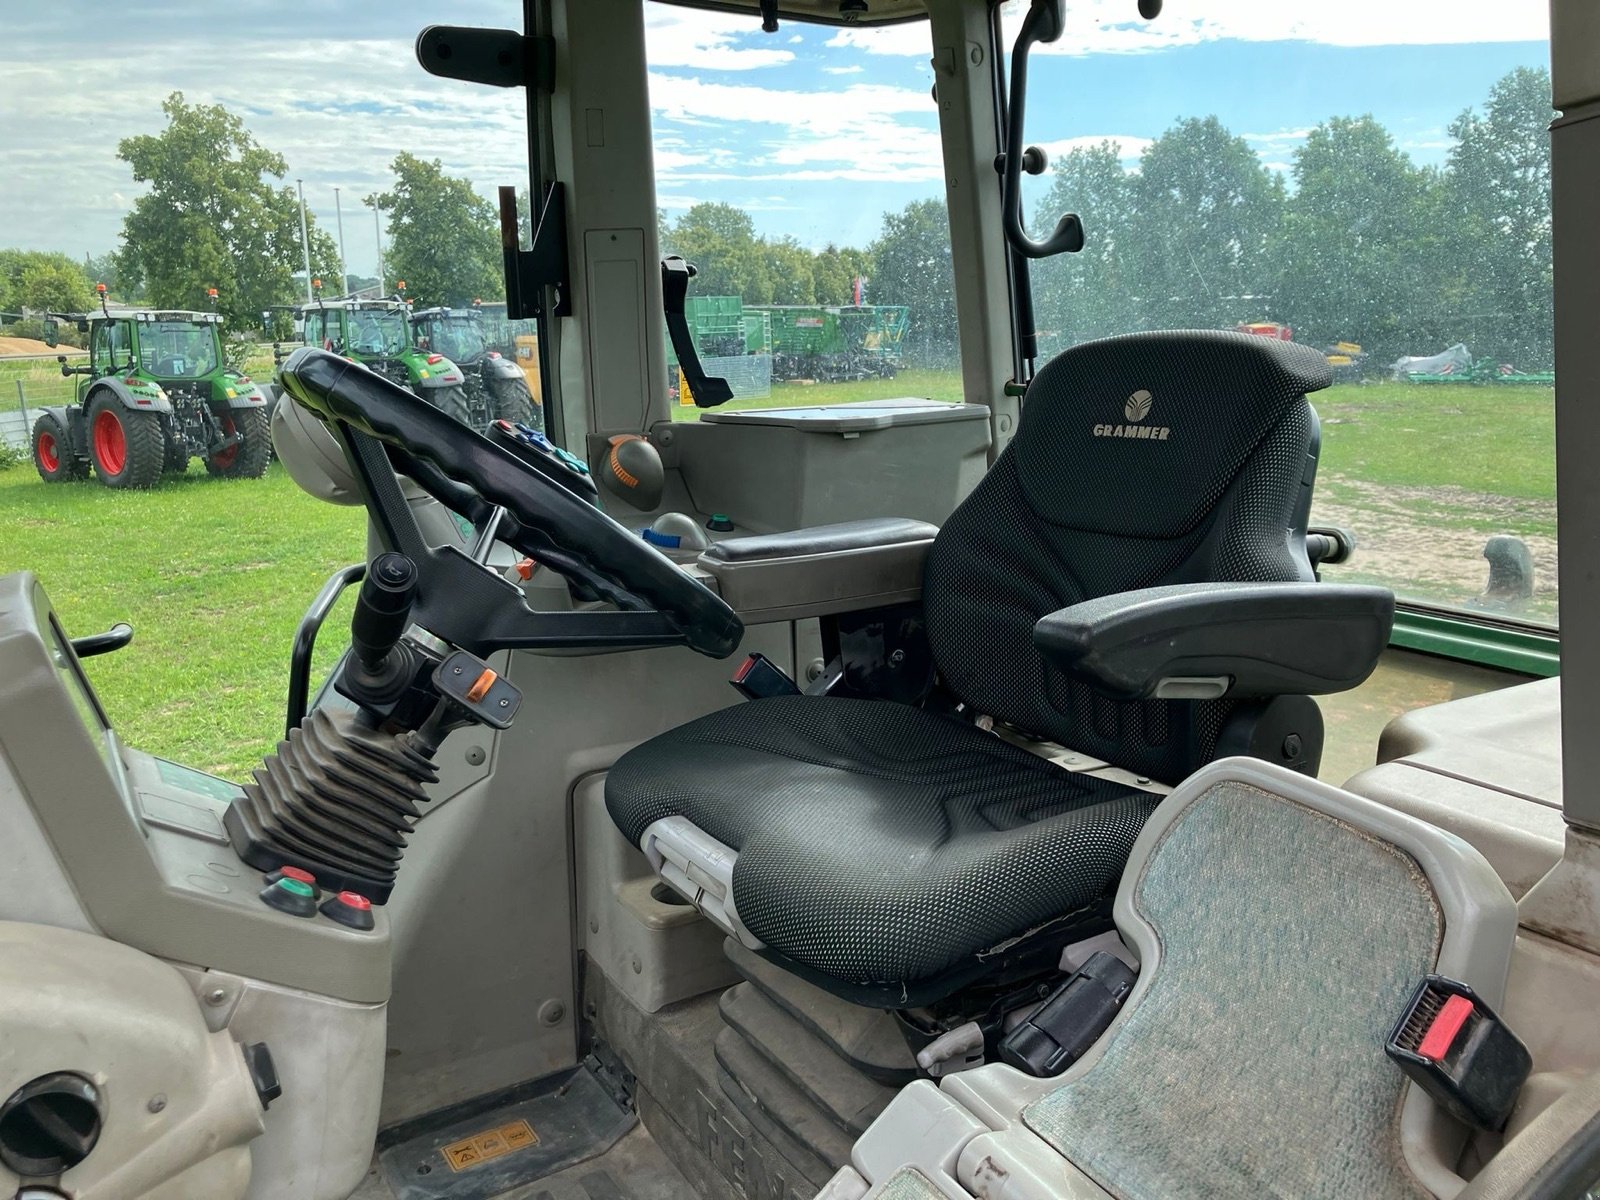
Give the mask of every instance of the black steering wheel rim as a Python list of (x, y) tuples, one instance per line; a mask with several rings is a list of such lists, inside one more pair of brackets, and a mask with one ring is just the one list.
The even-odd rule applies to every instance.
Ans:
[[(472, 429), (367, 368), (327, 351), (306, 347), (295, 351), (281, 366), (282, 385), (298, 403), (332, 425), (351, 452), (351, 433), (383, 444), (390, 468), (401, 470), (438, 501), (453, 510), (472, 506), (472, 499), (506, 510), (497, 537), (559, 573), (586, 585), (624, 610), (659, 613), (680, 636), (675, 639), (708, 656), (725, 657), (736, 648), (744, 632), (741, 620), (721, 598), (649, 544), (579, 496)], [(381, 525), (395, 515), (372, 512)], [(368, 495), (369, 511), (378, 502)], [(658, 635), (645, 644), (662, 644)], [(363, 463), (352, 462), (361, 475)]]

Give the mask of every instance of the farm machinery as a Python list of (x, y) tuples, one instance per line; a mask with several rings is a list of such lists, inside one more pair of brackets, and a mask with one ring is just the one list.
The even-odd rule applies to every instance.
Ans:
[(894, 377), (900, 364), (900, 347), (909, 323), (907, 306), (855, 305), (851, 306), (749, 306), (743, 311), (769, 314), (771, 322), (774, 379), (809, 379), (832, 382)]
[(1430, 356), (1408, 356), (1397, 359), (1390, 369), (1393, 379), (1418, 384), (1521, 384), (1550, 386), (1554, 384), (1554, 372), (1525, 372), (1491, 357), (1474, 357), (1464, 344), (1457, 343), (1441, 353)]
[(89, 334), (89, 363), (69, 366), (64, 354), (58, 357), (63, 377), (79, 377), (73, 403), (47, 407), (32, 428), (32, 447), (36, 469), (47, 483), (86, 478), (91, 468), (101, 484), (114, 488), (149, 488), (165, 474), (184, 471), (192, 457), (202, 458), (210, 475), (228, 478), (257, 478), (264, 474), (269, 458), (268, 399), (251, 379), (225, 364), (220, 336), (221, 318), (217, 313), (139, 308), (111, 309), (100, 284), (101, 312), (89, 314), (52, 313), (47, 320), (46, 341), (53, 348), (61, 320)]
[(304, 343), (337, 353), (404, 387), (463, 424), (475, 425), (463, 371), (444, 354), (419, 348), (414, 342), (409, 304), (398, 298), (343, 297), (327, 300), (320, 299), (292, 310), (303, 322)]
[(471, 425), (480, 429), (497, 418), (543, 430), (542, 411), (517, 360), (515, 344), (507, 349), (504, 342), (512, 336), (508, 324), (489, 321), (479, 308), (463, 309), (436, 307), (413, 312), (410, 316), (413, 343), (419, 351), (443, 354), (461, 369)]

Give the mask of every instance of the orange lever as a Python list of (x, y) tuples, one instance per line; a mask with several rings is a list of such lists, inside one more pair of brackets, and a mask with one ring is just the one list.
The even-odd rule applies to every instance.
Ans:
[(466, 694), (466, 699), (470, 702), (475, 703), (483, 699), (497, 679), (497, 673), (489, 668), (485, 668)]

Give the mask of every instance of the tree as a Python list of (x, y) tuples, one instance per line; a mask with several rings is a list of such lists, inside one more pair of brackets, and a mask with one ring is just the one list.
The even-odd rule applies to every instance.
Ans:
[(1439, 184), (1434, 173), (1417, 168), (1395, 145), (1388, 132), (1370, 116), (1330, 119), (1312, 130), (1293, 158), (1294, 193), (1286, 202), (1278, 254), (1279, 276), (1270, 315), (1295, 327), (1297, 339), (1319, 344), (1352, 339), (1383, 362), (1431, 344), (1443, 335), (1428, 328), (1442, 283), (1437, 267), (1441, 257), (1432, 194)]
[(1448, 159), (1448, 190), (1453, 219), (1453, 258), (1462, 273), (1459, 285), (1458, 335), (1477, 354), (1491, 355), (1524, 367), (1547, 367), (1553, 360), (1553, 288), (1549, 134), (1551, 85), (1547, 70), (1519, 67), (1493, 84), (1483, 115), (1466, 110), (1449, 127), (1457, 142)]
[(1252, 316), (1264, 284), (1271, 278), (1268, 249), (1276, 234), (1284, 197), (1283, 184), (1264, 168), (1246, 142), (1228, 132), (1215, 116), (1182, 120), (1147, 147), (1133, 191), (1136, 212), (1126, 256), (1147, 324), (1156, 327), (1225, 327)]
[(440, 160), (424, 161), (404, 151), (391, 162), (395, 183), (389, 191), (366, 198), (388, 215), (389, 244), (385, 257), (390, 280), (406, 280), (407, 294), (420, 305), (466, 306), (474, 300), (504, 297), (503, 262), (495, 206), (476, 192), (469, 181), (446, 175)]
[(92, 301), (92, 291), (81, 266), (67, 255), (56, 252), (13, 250), (0, 250), (0, 310), (14, 311), (24, 307), (34, 310), (79, 311), (87, 309)]
[(909, 306), (909, 329), (901, 347), (907, 361), (918, 366), (948, 366), (957, 362), (959, 343), (955, 309), (951, 239), (946, 206), (942, 200), (929, 199), (913, 202), (899, 213), (885, 213), (879, 238), (871, 245), (871, 303)]
[(83, 265), (83, 272), (91, 284), (100, 283), (106, 284), (109, 293), (121, 299), (130, 299), (121, 279), (115, 252), (110, 252), (97, 255), (86, 255)]
[(33, 311), (83, 312), (92, 305), (92, 293), (82, 270), (76, 263), (58, 256), (62, 261), (40, 261), (27, 266), (22, 273), (17, 291), (23, 306)]
[(775, 304), (813, 304), (818, 300), (814, 271), (814, 255), (790, 236), (775, 241), (761, 240), (758, 245), (766, 275), (772, 282), (771, 302)]
[(731, 204), (703, 202), (686, 209), (672, 228), (666, 241), (671, 253), (677, 253), (694, 265), (697, 271), (690, 294), (741, 296), (746, 304), (773, 304), (775, 292), (772, 262), (755, 232), (751, 215)]
[(1030, 274), (1041, 353), (1046, 356), (1082, 341), (1136, 329), (1140, 323), (1139, 303), (1131, 273), (1136, 264), (1129, 260), (1135, 221), (1134, 180), (1122, 165), (1120, 148), (1108, 139), (1092, 146), (1075, 148), (1057, 162), (1048, 196), (1031, 213), (1037, 236), (1053, 228), (1063, 213), (1078, 212), (1086, 229), (1084, 250), (1032, 262)]
[[(815, 302), (826, 305), (843, 305), (854, 302), (854, 285), (857, 278), (868, 278), (870, 274), (870, 256), (866, 251), (829, 244), (814, 256), (812, 265), (814, 284)], [(866, 302), (873, 303), (873, 297), (869, 292)]]
[[(125, 290), (141, 289), (150, 304), (178, 308), (202, 308), (210, 286), (219, 289), (219, 308), (236, 327), (257, 325), (263, 308), (295, 299), (291, 275), (301, 261), (299, 208), (294, 190), (273, 185), (287, 173), (285, 159), (257, 143), (239, 118), (217, 105), (187, 105), (181, 92), (173, 92), (162, 105), (169, 124), (160, 134), (129, 137), (119, 143), (117, 156), (129, 164), (135, 181), (151, 184), (123, 221), (122, 246), (116, 260), (119, 285)], [(310, 239), (314, 270), (336, 275), (338, 257), (332, 239), (312, 224)]]

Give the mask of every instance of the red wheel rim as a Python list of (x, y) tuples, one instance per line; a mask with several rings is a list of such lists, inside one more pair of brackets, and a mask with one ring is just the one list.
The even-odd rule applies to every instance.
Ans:
[(54, 472), (59, 469), (60, 463), (59, 453), (56, 440), (53, 434), (44, 431), (38, 439), (37, 449), (40, 461), (47, 471)]
[(120, 475), (125, 468), (127, 454), (125, 433), (119, 416), (114, 410), (104, 409), (96, 416), (93, 426), (93, 444), (98, 465), (111, 475)]
[[(213, 465), (219, 469), (227, 469), (232, 466), (237, 457), (239, 449), (239, 442), (212, 457), (211, 461)], [(224, 416), (221, 421), (222, 429), (224, 436), (233, 436), (236, 431), (236, 426), (231, 416)]]

